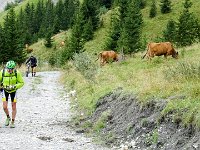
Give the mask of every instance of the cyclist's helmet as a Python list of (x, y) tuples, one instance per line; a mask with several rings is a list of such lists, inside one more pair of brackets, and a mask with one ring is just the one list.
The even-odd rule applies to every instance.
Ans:
[(14, 61), (11, 60), (6, 63), (6, 68), (10, 69), (14, 69), (16, 65)]

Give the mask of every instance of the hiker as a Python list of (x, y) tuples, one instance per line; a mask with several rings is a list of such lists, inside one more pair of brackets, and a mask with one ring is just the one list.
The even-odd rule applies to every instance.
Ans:
[(32, 78), (33, 77), (35, 77), (36, 73), (37, 59), (33, 56), (31, 56), (26, 62), (27, 65), (30, 61), (31, 65)]
[[(4, 111), (7, 116), (5, 123), (5, 126), (7, 126), (10, 124), (11, 129), (12, 128), (15, 128), (15, 123), (14, 125), (16, 114), (16, 110), (17, 94), (17, 90), (23, 86), (24, 84), (24, 82), (21, 73), (17, 70), (15, 69), (16, 65), (17, 64), (13, 61), (11, 60), (6, 63), (6, 68), (2, 69), (0, 73), (0, 79), (2, 87), (1, 94), (2, 95), (3, 107)], [(9, 114), (8, 106), (8, 103), (9, 95), (11, 99), (12, 111), (12, 121)], [(10, 122), (10, 120), (11, 121), (11, 125)]]

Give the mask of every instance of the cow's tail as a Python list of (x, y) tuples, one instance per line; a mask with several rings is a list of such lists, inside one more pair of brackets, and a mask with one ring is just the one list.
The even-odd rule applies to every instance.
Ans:
[(147, 54), (147, 52), (144, 54), (145, 55), (140, 58), (144, 59)]
[(97, 57), (96, 61), (101, 57), (102, 53), (101, 51), (98, 55), (98, 59)]
[(146, 49), (146, 53), (140, 58), (144, 59), (148, 52), (149, 48), (149, 44), (148, 44)]

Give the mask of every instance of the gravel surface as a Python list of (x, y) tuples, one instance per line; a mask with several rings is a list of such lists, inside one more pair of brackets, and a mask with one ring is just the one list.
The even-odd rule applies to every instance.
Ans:
[[(66, 92), (64, 91), (62, 86), (58, 83), (60, 72), (41, 72), (37, 73), (37, 77), (24, 77), (25, 84), (22, 88), (18, 90), (17, 114), (15, 123), (16, 127), (15, 128), (5, 127), (4, 122), (6, 118), (2, 108), (0, 110), (0, 138), (1, 136), (0, 145), (0, 150), (61, 150), (107, 150), (108, 148), (103, 147), (99, 145), (92, 143), (91, 139), (85, 137), (83, 134), (77, 133), (70, 128), (68, 122), (71, 116), (70, 112), (70, 108), (69, 99), (65, 96)], [(11, 104), (9, 99), (9, 110), (11, 110)]]

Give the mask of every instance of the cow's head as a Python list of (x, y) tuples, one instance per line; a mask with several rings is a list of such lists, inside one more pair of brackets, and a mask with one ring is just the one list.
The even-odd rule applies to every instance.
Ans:
[(174, 52), (172, 56), (172, 57), (177, 59), (178, 57), (178, 52)]

